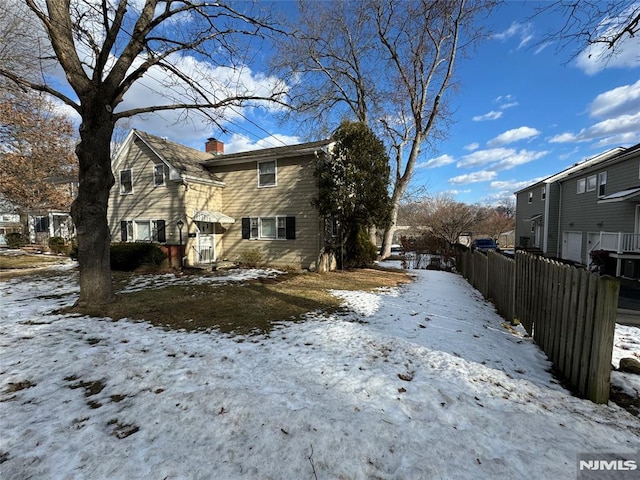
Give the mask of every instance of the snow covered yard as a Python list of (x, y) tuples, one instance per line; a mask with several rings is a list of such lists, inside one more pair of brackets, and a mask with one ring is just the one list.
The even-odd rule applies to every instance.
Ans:
[[(576, 478), (578, 453), (603, 452), (634, 453), (640, 448), (640, 421), (614, 404), (603, 406), (573, 397), (548, 374), (549, 362), (522, 330), (508, 328), (493, 308), (458, 275), (434, 271), (416, 271), (415, 283), (374, 293), (336, 291), (354, 313), (330, 316), (309, 313), (307, 322), (284, 322), (268, 335), (246, 336), (168, 331), (146, 323), (56, 315), (50, 312), (73, 302), (77, 289), (74, 273), (51, 277), (30, 276), (0, 283), (0, 479), (82, 478), (233, 479), (331, 479)], [(639, 329), (627, 326), (615, 339), (627, 356), (640, 353)], [(625, 389), (639, 388), (633, 378), (624, 377)], [(623, 354), (617, 348), (614, 361)], [(166, 282), (189, 280), (166, 278)]]

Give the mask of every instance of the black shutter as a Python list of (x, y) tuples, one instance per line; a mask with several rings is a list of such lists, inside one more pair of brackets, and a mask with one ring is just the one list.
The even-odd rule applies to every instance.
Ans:
[(121, 221), (121, 241), (123, 242), (127, 242), (127, 222), (125, 221)]
[(163, 220), (156, 220), (157, 236), (157, 241), (161, 243), (165, 243), (166, 241), (165, 221)]
[(242, 218), (242, 239), (250, 239), (251, 227), (251, 222), (250, 218), (246, 217)]
[(286, 217), (286, 239), (291, 240), (295, 239), (296, 237), (296, 232), (295, 217)]

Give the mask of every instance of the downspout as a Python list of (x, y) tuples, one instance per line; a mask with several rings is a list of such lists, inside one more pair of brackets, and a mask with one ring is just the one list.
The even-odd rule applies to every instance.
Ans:
[(556, 253), (556, 258), (562, 258), (561, 253), (561, 243), (562, 239), (561, 230), (562, 205), (563, 182), (558, 182), (559, 187), (560, 189), (559, 193), (558, 212), (558, 232), (557, 236), (558, 236), (557, 242)]
[(546, 182), (544, 185), (545, 191), (545, 200), (544, 213), (543, 220), (544, 218), (543, 233), (543, 255), (547, 257), (548, 247), (549, 213), (549, 207), (551, 192), (549, 186)]

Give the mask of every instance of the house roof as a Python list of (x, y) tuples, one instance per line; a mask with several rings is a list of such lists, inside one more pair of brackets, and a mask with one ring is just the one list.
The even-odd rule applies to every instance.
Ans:
[(630, 149), (625, 149), (621, 147), (616, 147), (600, 154), (577, 163), (557, 173), (543, 179), (515, 192), (516, 195), (524, 191), (528, 190), (537, 185), (546, 184), (562, 181), (570, 176), (583, 171), (596, 165), (598, 165), (625, 152)]
[(194, 149), (142, 131), (134, 129), (132, 133), (146, 145), (164, 162), (172, 169), (178, 172), (180, 175), (189, 179), (198, 179), (216, 183), (222, 185), (224, 184), (222, 180), (203, 166), (202, 162), (212, 158), (212, 154)]
[(226, 165), (265, 160), (279, 159), (299, 156), (313, 154), (319, 151), (326, 151), (330, 149), (334, 142), (328, 139), (323, 140), (293, 145), (240, 152), (236, 153), (211, 156), (208, 159), (201, 162), (204, 167), (212, 167), (222, 165)]

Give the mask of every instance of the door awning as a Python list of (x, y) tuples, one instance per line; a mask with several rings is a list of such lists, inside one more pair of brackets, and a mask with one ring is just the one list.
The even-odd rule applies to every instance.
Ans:
[(640, 196), (640, 187), (635, 187), (629, 189), (618, 192), (601, 197), (598, 201), (598, 204), (605, 203), (609, 203), (626, 201), (634, 198)]
[(193, 218), (194, 221), (216, 223), (222, 223), (231, 224), (235, 223), (235, 219), (224, 214), (220, 212), (210, 211), (195, 211)]
[(537, 215), (532, 215), (532, 216), (528, 218), (524, 218), (523, 221), (534, 221), (538, 220), (542, 218), (542, 214), (535, 214)]

